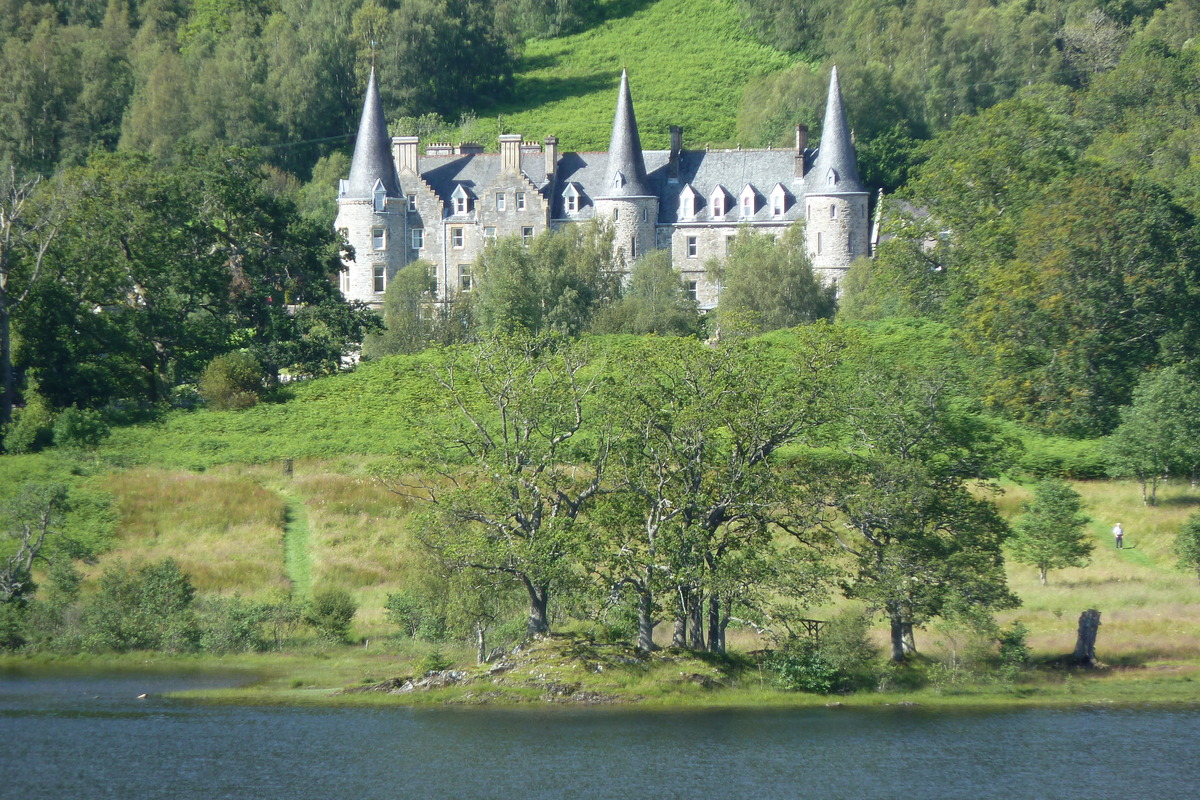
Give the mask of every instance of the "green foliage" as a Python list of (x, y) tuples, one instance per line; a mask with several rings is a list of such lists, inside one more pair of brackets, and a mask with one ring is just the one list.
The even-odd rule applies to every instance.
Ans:
[(334, 642), (344, 642), (349, 640), (351, 622), (357, 612), (357, 605), (347, 590), (337, 588), (327, 588), (316, 591), (305, 614), (305, 620), (322, 636)]
[(1002, 672), (1009, 677), (1015, 677), (1016, 673), (1026, 668), (1030, 662), (1031, 652), (1027, 642), (1029, 630), (1021, 621), (1015, 621), (1010, 625), (1000, 630), (997, 637), (998, 655)]
[(92, 652), (142, 650), (158, 650), (177, 652), (194, 650), (199, 643), (200, 632), (193, 604), (195, 591), (190, 581), (172, 558), (163, 561), (134, 568), (120, 562), (106, 568), (100, 578), (100, 592), (87, 598), (82, 609), (83, 647)]
[(765, 666), (774, 674), (777, 685), (789, 691), (801, 691), (825, 694), (833, 691), (838, 676), (837, 671), (822, 655), (820, 649), (811, 639), (799, 639), (786, 643), (784, 647), (771, 653), (766, 659)]
[(794, 224), (777, 241), (770, 237), (756, 234), (747, 229), (739, 233), (726, 260), (709, 263), (709, 270), (722, 288), (719, 308), (716, 312), (720, 325), (729, 333), (760, 333), (833, 317), (836, 300), (836, 287), (823, 285), (814, 275), (805, 248), (803, 227)]
[(14, 410), (12, 423), (3, 428), (3, 442), (5, 452), (16, 454), (37, 452), (53, 442), (53, 414), (46, 401), (34, 391), (27, 391), (27, 403), (25, 407)]
[(363, 358), (373, 359), (390, 355), (418, 353), (432, 344), (447, 344), (465, 337), (467, 326), (463, 324), (462, 313), (468, 305), (465, 301), (451, 305), (435, 303), (436, 279), (432, 263), (424, 260), (417, 260), (405, 266), (388, 283), (384, 298), (383, 315), (384, 328), (381, 332), (370, 335), (364, 340)]
[(1044, 480), (1034, 487), (1035, 501), (1023, 505), (1023, 514), (1014, 525), (1014, 535), (1012, 539), (1013, 554), (1017, 561), (1038, 567), (1042, 584), (1046, 584), (1046, 574), (1049, 569), (1086, 566), (1094, 546), (1086, 531), (1086, 526), (1090, 520), (1082, 511), (1083, 504), (1080, 495), (1064, 482), (1057, 480)]
[(1155, 504), (1158, 481), (1165, 476), (1194, 474), (1200, 463), (1200, 423), (1196, 413), (1200, 405), (1200, 386), (1181, 367), (1169, 367), (1144, 374), (1134, 390), (1132, 405), (1121, 409), (1121, 423), (1106, 443), (1110, 474), (1123, 477), (1135, 477), (1141, 484), (1144, 503)]
[(1174, 547), (1178, 565), (1181, 569), (1191, 572), (1195, 572), (1200, 581), (1200, 513), (1193, 513), (1187, 520), (1177, 536)]
[(53, 427), (54, 444), (61, 448), (81, 448), (94, 450), (112, 431), (102, 412), (92, 409), (80, 409), (73, 406), (62, 410), (55, 419)]
[(385, 616), (388, 621), (400, 628), (401, 635), (435, 642), (444, 640), (447, 626), (446, 619), (427, 598), (411, 590), (395, 593), (389, 593), (385, 605)]
[(628, 287), (617, 301), (600, 309), (592, 324), (592, 331), (598, 333), (654, 334), (663, 335), (694, 336), (700, 332), (702, 323), (696, 302), (688, 297), (682, 276), (672, 266), (669, 253), (664, 250), (656, 250), (638, 259), (631, 269)]
[(434, 649), (423, 657), (418, 665), (418, 672), (424, 675), (434, 672), (440, 672), (449, 669), (453, 666), (454, 662), (450, 659), (439, 649)]
[(199, 379), (199, 393), (208, 407), (217, 410), (241, 410), (257, 404), (264, 390), (267, 377), (261, 365), (253, 355), (245, 351), (233, 351), (216, 357), (206, 366)]
[(201, 598), (196, 604), (198, 626), (200, 630), (199, 647), (206, 652), (220, 654), (247, 652), (260, 652), (268, 649), (270, 643), (264, 634), (264, 626), (270, 619), (274, 610), (270, 604), (252, 601), (239, 597), (223, 598), (214, 596)]

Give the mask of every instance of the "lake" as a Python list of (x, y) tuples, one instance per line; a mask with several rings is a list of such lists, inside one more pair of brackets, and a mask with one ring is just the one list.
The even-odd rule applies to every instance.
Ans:
[(1195, 798), (1200, 777), (1200, 709), (1106, 709), (979, 711), (927, 711), (914, 706), (872, 709), (649, 711), (627, 708), (412, 709), (404, 708), (345, 709), (215, 706), (160, 697), (164, 691), (234, 684), (234, 677), (219, 675), (42, 675), (28, 671), (0, 671), (0, 797), (24, 800), (83, 798), (198, 800), (257, 798), (372, 800), (376, 798), (755, 798), (1134, 798)]

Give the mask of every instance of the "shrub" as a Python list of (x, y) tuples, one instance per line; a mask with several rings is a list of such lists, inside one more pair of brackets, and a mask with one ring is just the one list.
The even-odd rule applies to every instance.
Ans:
[(236, 596), (232, 598), (209, 597), (198, 603), (201, 633), (199, 643), (203, 650), (219, 654), (245, 652), (260, 652), (268, 649), (269, 644), (263, 634), (263, 625), (270, 617), (270, 608), (266, 604), (250, 601)]
[(9, 650), (15, 650), (21, 648), (26, 642), (24, 635), (26, 609), (23, 604), (15, 602), (0, 603), (0, 651)]
[(194, 650), (200, 633), (192, 604), (195, 594), (192, 584), (173, 559), (169, 559), (134, 569), (119, 563), (106, 569), (100, 578), (100, 592), (88, 600), (84, 606), (82, 623), (86, 632), (83, 643), (87, 649), (95, 651), (161, 650), (170, 651)]
[(440, 651), (440, 649), (435, 649), (426, 655), (420, 662), (418, 666), (418, 670), (422, 675), (426, 675), (432, 672), (440, 672), (448, 669), (453, 666), (453, 662)]
[(19, 409), (14, 409), (13, 420), (4, 430), (3, 444), (5, 452), (16, 454), (37, 452), (53, 442), (53, 417), (50, 409), (45, 400), (33, 392), (29, 392), (26, 407)]
[(264, 390), (266, 375), (261, 365), (253, 355), (244, 351), (235, 351), (214, 358), (203, 371), (199, 381), (199, 394), (211, 408), (218, 410), (241, 410), (257, 404)]
[(53, 424), (53, 436), (54, 444), (59, 447), (72, 447), (90, 449), (96, 448), (102, 440), (108, 437), (110, 429), (102, 413), (95, 410), (69, 407), (59, 413)]
[(305, 616), (306, 621), (322, 636), (336, 642), (346, 642), (349, 638), (350, 624), (357, 611), (357, 606), (350, 594), (345, 589), (327, 589), (316, 592)]
[(445, 641), (447, 626), (445, 615), (441, 613), (417, 593), (408, 589), (396, 593), (390, 593), (385, 604), (385, 616), (389, 622), (398, 626), (403, 636), (430, 641)]
[(777, 685), (789, 691), (801, 691), (819, 693), (829, 693), (834, 689), (838, 676), (837, 671), (821, 654), (815, 642), (805, 639), (793, 639), (786, 642), (784, 646), (768, 655), (764, 666), (774, 674)]
[(879, 649), (870, 639), (871, 619), (869, 614), (858, 610), (848, 609), (834, 616), (821, 632), (819, 651), (822, 657), (836, 672), (834, 690), (841, 692), (867, 688), (875, 685), (878, 678)]

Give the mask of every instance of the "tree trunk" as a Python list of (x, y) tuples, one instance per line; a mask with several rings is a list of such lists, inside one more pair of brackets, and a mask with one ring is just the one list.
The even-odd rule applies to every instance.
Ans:
[(890, 624), (891, 643), (892, 649), (891, 660), (896, 663), (902, 662), (907, 654), (916, 652), (912, 623), (906, 617), (900, 608), (888, 608)]
[(1044, 566), (1039, 566), (1039, 571), (1040, 581), (1041, 585), (1045, 586), (1047, 582), (1047, 568)]
[(724, 653), (724, 645), (721, 627), (721, 611), (719, 598), (714, 592), (708, 599), (708, 650), (713, 653)]
[(531, 638), (535, 636), (549, 634), (550, 629), (547, 610), (549, 590), (547, 586), (536, 586), (526, 579), (525, 583), (530, 601), (530, 607), (527, 628), (527, 635)]
[(675, 619), (674, 623), (671, 647), (675, 648), (686, 648), (686, 619), (681, 615)]
[(700, 592), (693, 588), (688, 590), (688, 613), (691, 641), (690, 645), (692, 650), (699, 651), (705, 650), (705, 644), (703, 622), (702, 597)]
[(0, 292), (0, 383), (2, 383), (2, 396), (0, 396), (0, 426), (11, 422), (13, 406), (15, 402), (15, 381), (13, 372), (11, 352), (11, 326), (7, 306)]
[(1101, 613), (1093, 608), (1082, 613), (1079, 619), (1077, 641), (1072, 660), (1078, 665), (1086, 667), (1092, 667), (1096, 666), (1095, 657), (1095, 642), (1100, 624)]
[(478, 620), (475, 624), (475, 629), (477, 644), (477, 663), (481, 664), (485, 663), (487, 659), (486, 636), (486, 626)]
[[(642, 652), (650, 652), (656, 648), (653, 639), (653, 630), (655, 625), (654, 614), (654, 603), (652, 591), (647, 585), (638, 590), (638, 632), (637, 649)], [(647, 580), (652, 576), (647, 575)]]

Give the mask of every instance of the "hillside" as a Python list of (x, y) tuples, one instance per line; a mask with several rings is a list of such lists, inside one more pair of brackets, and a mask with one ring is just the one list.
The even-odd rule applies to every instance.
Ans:
[(605, 4), (605, 18), (599, 25), (575, 35), (528, 42), (518, 68), (514, 101), (497, 107), (478, 110), (478, 119), (469, 132), (491, 149), (500, 128), (536, 139), (555, 134), (564, 150), (603, 150), (608, 147), (617, 86), (622, 68), (628, 69), (643, 147), (662, 150), (669, 146), (668, 125), (683, 125), (688, 147), (735, 145), (736, 120), (744, 88), (752, 79), (796, 64), (796, 58), (757, 43), (742, 27), (737, 0), (613, 0)]

